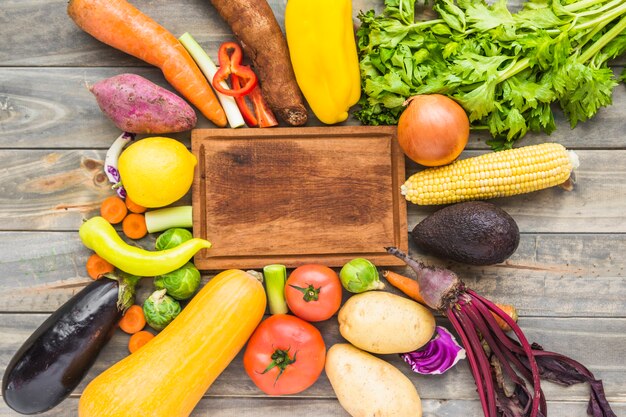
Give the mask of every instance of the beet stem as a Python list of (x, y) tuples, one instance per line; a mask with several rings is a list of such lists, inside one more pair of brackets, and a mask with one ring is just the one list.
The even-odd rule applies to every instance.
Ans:
[[(512, 368), (511, 363), (515, 364), (518, 371), (531, 380), (532, 376), (528, 370), (506, 346), (502, 342), (499, 338), (494, 337), (494, 333), (482, 315), (478, 310), (477, 304), (481, 302), (477, 300), (472, 300), (472, 302), (466, 305), (466, 311), (470, 319), (490, 348), (511, 380), (530, 397), (530, 393), (524, 380), (520, 378), (516, 371)], [(524, 413), (526, 414), (531, 405), (529, 402), (524, 405)], [(506, 405), (503, 401), (503, 407)], [(497, 322), (493, 325), (497, 326)]]
[[(488, 407), (483, 380), (491, 375), (484, 376), (481, 373), (481, 369), (478, 365), (475, 355), (475, 351), (474, 347), (469, 341), (465, 327), (458, 321), (455, 310), (451, 307), (446, 314), (452, 325), (459, 335), (466, 350), (468, 360), (476, 385), (484, 415), (489, 416), (488, 411)], [(473, 329), (469, 329), (470, 332), (475, 330)], [(480, 348), (482, 351), (482, 346)]]
[(533, 407), (531, 413), (531, 417), (536, 417), (539, 410), (540, 401), (541, 397), (540, 378), (538, 366), (531, 347), (524, 334), (521, 329), (513, 319), (507, 314), (490, 301), (480, 296), (470, 289), (467, 289), (468, 294), (484, 303), (488, 308), (504, 320), (512, 329), (519, 341), (529, 362), (532, 375), (532, 380), (534, 389), (533, 402)]
[(479, 365), (485, 376), (485, 385), (487, 396), (487, 401), (489, 412), (488, 416), (497, 417), (495, 394), (494, 378), (492, 376), (491, 365), (478, 335), (477, 330), (468, 316), (467, 307), (467, 300), (463, 300), (459, 303), (461, 308), (457, 315), (461, 324), (466, 328), (472, 329), (467, 334), (469, 340), (472, 345), (478, 360)]

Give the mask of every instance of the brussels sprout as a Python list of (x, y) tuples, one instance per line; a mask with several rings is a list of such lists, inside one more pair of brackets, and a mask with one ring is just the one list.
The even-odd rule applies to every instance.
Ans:
[(371, 290), (376, 290), (383, 289), (384, 285), (379, 279), (379, 274), (377, 269), (369, 260), (362, 258), (356, 258), (344, 265), (340, 272), (340, 279), (344, 288), (350, 292), (355, 293), (359, 293)]
[(166, 294), (166, 289), (156, 291), (149, 297), (145, 301), (143, 305), (143, 310), (146, 321), (150, 327), (158, 331), (162, 330), (180, 313), (181, 309), (179, 302)]
[(163, 250), (173, 248), (181, 244), (186, 241), (191, 240), (193, 237), (192, 233), (189, 230), (181, 228), (172, 228), (167, 230), (158, 237), (156, 241), (155, 246), (156, 250)]
[(184, 300), (191, 297), (199, 287), (201, 280), (201, 274), (192, 262), (188, 262), (180, 268), (169, 273), (155, 277), (154, 284), (157, 289), (166, 289), (168, 295), (178, 300)]

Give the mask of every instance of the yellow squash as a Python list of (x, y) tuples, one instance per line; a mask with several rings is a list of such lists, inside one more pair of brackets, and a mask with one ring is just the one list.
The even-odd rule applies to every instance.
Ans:
[(262, 285), (256, 278), (240, 270), (227, 270), (217, 275), (196, 295), (175, 320), (153, 339), (139, 350), (112, 366), (97, 377), (87, 386), (80, 399), (79, 406), (79, 417), (187, 417), (209, 387), (242, 348), (262, 318), (266, 307), (266, 296)]
[(292, 64), (297, 82), (311, 109), (319, 120), (327, 124), (334, 124), (346, 120), (348, 116), (348, 109), (358, 101), (360, 96), (360, 78), (359, 65), (353, 28), (351, 0), (288, 0), (285, 13), (285, 30)]

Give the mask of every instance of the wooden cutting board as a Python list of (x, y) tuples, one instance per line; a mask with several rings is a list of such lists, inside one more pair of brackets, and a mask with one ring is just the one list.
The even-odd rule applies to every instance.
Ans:
[(405, 181), (404, 156), (397, 143), (395, 127), (359, 127), (325, 127), (246, 129), (197, 129), (192, 132), (192, 150), (198, 161), (192, 190), (194, 235), (212, 241), (213, 247), (196, 255), (195, 264), (201, 270), (215, 270), (231, 268), (259, 268), (272, 263), (281, 263), (291, 268), (306, 263), (318, 263), (338, 267), (356, 257), (364, 257), (379, 265), (403, 265), (400, 261), (386, 253), (385, 246), (396, 246), (406, 251), (408, 247), (406, 204), (399, 187)]

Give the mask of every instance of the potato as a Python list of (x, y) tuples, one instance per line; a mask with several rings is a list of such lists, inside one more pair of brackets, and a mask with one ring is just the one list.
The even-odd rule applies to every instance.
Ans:
[(403, 353), (413, 351), (423, 346), (431, 339), (435, 329), (435, 319), (431, 311), (419, 303), (403, 297), (386, 292), (378, 291), (371, 291), (352, 296), (344, 305), (339, 312), (338, 318), (341, 335), (355, 346), (366, 351), (378, 354), (384, 354)]
[(93, 93), (100, 108), (113, 122), (120, 129), (127, 132), (142, 134), (154, 134), (180, 132), (192, 129), (196, 125), (197, 119), (196, 113), (185, 100), (173, 93), (136, 74), (122, 74), (99, 81), (89, 88)]
[(395, 367), (384, 361), (349, 344), (334, 344), (327, 353), (325, 371), (342, 407), (353, 417), (422, 417), (421, 400), (415, 387), (411, 381)]

